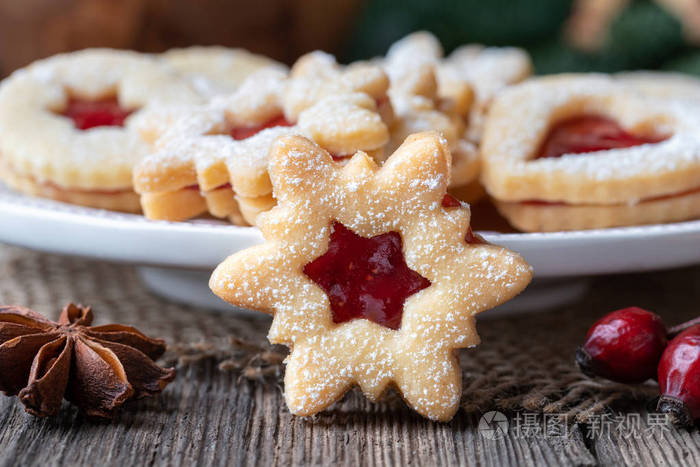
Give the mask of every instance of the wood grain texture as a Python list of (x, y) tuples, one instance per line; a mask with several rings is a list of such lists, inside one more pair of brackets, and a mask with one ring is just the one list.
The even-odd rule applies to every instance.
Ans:
[[(516, 431), (516, 410), (525, 410), (599, 414), (604, 405), (592, 412), (589, 408), (607, 401), (631, 401), (635, 393), (645, 396), (650, 390), (622, 389), (602, 381), (587, 380), (573, 367), (572, 354), (589, 324), (604, 312), (634, 303), (660, 312), (671, 325), (697, 315), (700, 301), (700, 267), (658, 273), (596, 278), (584, 300), (565, 309), (514, 317), (480, 320), (481, 347), (463, 352), (464, 384), (463, 408), (450, 424), (434, 424), (409, 411), (395, 394), (389, 394), (381, 404), (370, 404), (356, 392), (316, 417), (305, 419), (291, 416), (284, 403), (276, 364), (266, 367), (273, 370), (265, 380), (249, 380), (253, 375), (241, 371), (264, 349), (269, 349), (265, 336), (269, 320), (197, 310), (157, 298), (146, 292), (133, 268), (75, 258), (39, 254), (0, 246), (0, 303), (19, 303), (51, 315), (67, 301), (77, 300), (94, 306), (97, 323), (120, 322), (137, 326), (150, 335), (165, 337), (179, 357), (178, 378), (160, 397), (128, 403), (112, 422), (89, 421), (66, 403), (57, 418), (39, 420), (24, 413), (22, 405), (14, 398), (0, 397), (0, 467), (20, 465), (277, 465), (474, 465), (498, 467), (512, 465), (700, 465), (700, 433), (671, 428), (631, 438), (595, 429), (594, 420), (570, 425), (565, 437), (523, 434)], [(512, 428), (504, 438), (491, 440), (478, 431), (480, 412), (495, 409), (507, 411)], [(640, 413), (645, 403), (643, 399), (623, 409), (620, 414)], [(243, 338), (254, 350), (233, 347), (231, 337)]]
[[(589, 425), (587, 429), (596, 431), (591, 447), (600, 463), (604, 465), (684, 465), (695, 466), (700, 465), (700, 433), (697, 428), (691, 430), (677, 429), (667, 425), (662, 425), (653, 422), (654, 415), (649, 413), (642, 409), (639, 414), (640, 422), (639, 429), (631, 433), (627, 430), (613, 430), (600, 429), (604, 424)], [(616, 414), (623, 416), (632, 412), (628, 411)]]
[(499, 466), (515, 464), (526, 465), (592, 465), (596, 461), (584, 444), (581, 432), (575, 424), (566, 439), (520, 438), (513, 435), (496, 440), (487, 439), (477, 431), (478, 417), (461, 412), (450, 424), (432, 423), (409, 411), (397, 400), (378, 405), (368, 403), (355, 392), (328, 411), (310, 420), (292, 416), (285, 407), (280, 389), (273, 384), (262, 384), (241, 379), (234, 373), (219, 371), (212, 361), (200, 361), (186, 369), (160, 398), (129, 403), (113, 422), (97, 422), (88, 420), (66, 405), (57, 418), (41, 420), (25, 414), (21, 405), (14, 399), (0, 397), (0, 465), (158, 465), (474, 465)]

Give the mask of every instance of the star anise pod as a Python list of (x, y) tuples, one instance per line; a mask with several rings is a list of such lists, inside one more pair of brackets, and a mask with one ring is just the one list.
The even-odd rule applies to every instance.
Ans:
[(64, 397), (89, 416), (108, 418), (127, 400), (159, 393), (175, 376), (175, 369), (163, 369), (153, 362), (165, 352), (164, 340), (149, 338), (133, 327), (116, 324), (90, 327), (93, 317), (90, 307), (70, 303), (64, 307), (58, 322), (50, 321), (35, 311), (17, 306), (0, 306), (0, 390), (9, 396), (18, 395), (28, 412), (41, 417), (54, 415), (58, 412)]

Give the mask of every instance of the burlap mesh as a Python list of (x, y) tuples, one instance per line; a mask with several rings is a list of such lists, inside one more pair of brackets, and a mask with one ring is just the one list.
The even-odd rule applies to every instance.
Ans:
[[(619, 400), (648, 399), (654, 396), (657, 390), (654, 384), (627, 386), (599, 380), (591, 380), (580, 374), (573, 363), (574, 351), (595, 319), (608, 311), (633, 304), (655, 310), (671, 325), (696, 316), (700, 310), (700, 266), (664, 272), (595, 278), (587, 295), (579, 303), (560, 309), (507, 317), (487, 319), (488, 311), (478, 320), (482, 346), (461, 352), (464, 386), (462, 405), (466, 411), (479, 412), (491, 409), (537, 411), (563, 414), (571, 419), (583, 421)], [(25, 305), (56, 319), (64, 302), (75, 301), (93, 306), (98, 324), (112, 322), (135, 325), (147, 333), (165, 338), (170, 348), (165, 358), (181, 366), (203, 359), (216, 359), (220, 371), (234, 371), (261, 384), (279, 384), (283, 371), (284, 348), (270, 346), (265, 337), (270, 318), (263, 315), (258, 318), (198, 309), (173, 303), (152, 295), (140, 281), (133, 267), (33, 252), (23, 249), (0, 246), (0, 303)]]

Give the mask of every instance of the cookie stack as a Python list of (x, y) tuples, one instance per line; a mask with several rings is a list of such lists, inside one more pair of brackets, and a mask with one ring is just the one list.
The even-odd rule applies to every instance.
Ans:
[(183, 106), (176, 111), (169, 109), (167, 118), (157, 111), (142, 119), (141, 128), (147, 134), (155, 134), (154, 152), (137, 165), (134, 175), (135, 189), (140, 193), (145, 216), (156, 219), (183, 220), (205, 213), (228, 219), (239, 225), (254, 224), (256, 215), (271, 208), (275, 203), (267, 169), (269, 148), (277, 138), (286, 135), (300, 135), (308, 137), (332, 153), (337, 160), (341, 161), (359, 151), (378, 156), (389, 141), (388, 128), (392, 115), (387, 96), (389, 80), (379, 67), (359, 64), (347, 67), (338, 66), (333, 57), (319, 51), (300, 58), (288, 74), (277, 69), (266, 68), (250, 75), (233, 94), (220, 96), (201, 106)]

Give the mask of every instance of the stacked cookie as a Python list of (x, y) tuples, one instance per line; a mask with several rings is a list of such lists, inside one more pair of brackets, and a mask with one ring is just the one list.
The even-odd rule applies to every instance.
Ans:
[(140, 193), (145, 214), (150, 218), (174, 220), (184, 220), (206, 212), (242, 225), (253, 224), (256, 216), (272, 207), (275, 202), (267, 170), (269, 149), (275, 140), (283, 135), (303, 135), (313, 140), (341, 160), (359, 151), (375, 155), (381, 153), (389, 139), (388, 124), (392, 116), (386, 94), (389, 84), (386, 76), (379, 67), (360, 65), (341, 68), (330, 55), (317, 52), (300, 58), (288, 74), (276, 69), (266, 69), (249, 76), (234, 94), (217, 98), (206, 105), (180, 108), (176, 115), (169, 115), (170, 124), (158, 127), (164, 118), (156, 112), (141, 123), (147, 134), (155, 133), (155, 152), (136, 167), (134, 178), (136, 190)]
[(460, 47), (447, 57), (443, 56), (442, 47), (435, 37), (425, 32), (419, 32), (410, 35), (395, 43), (382, 61), (392, 83), (390, 93), (397, 117), (392, 129), (392, 148), (397, 148), (409, 134), (421, 131), (434, 130), (440, 131), (447, 140), (452, 154), (452, 165), (450, 189), (453, 194), (464, 201), (474, 202), (484, 193), (478, 181), (480, 168), (479, 149), (485, 116), (492, 100), (501, 90), (526, 78), (533, 71), (530, 59), (522, 49), (489, 47), (470, 45)]

